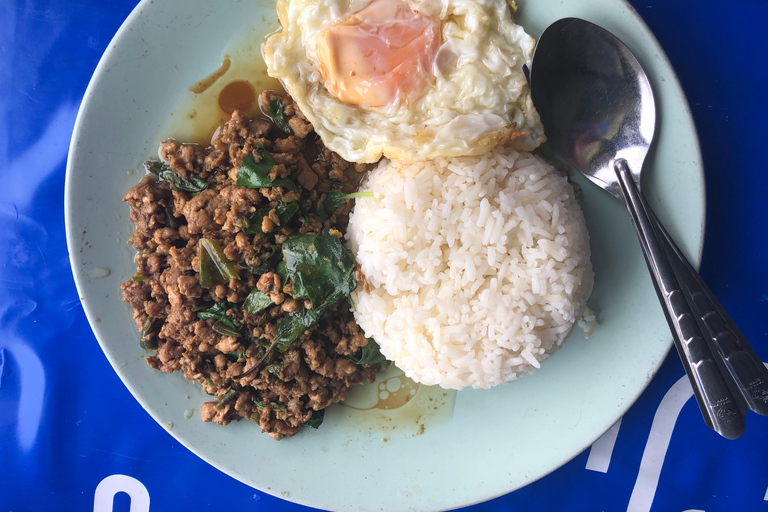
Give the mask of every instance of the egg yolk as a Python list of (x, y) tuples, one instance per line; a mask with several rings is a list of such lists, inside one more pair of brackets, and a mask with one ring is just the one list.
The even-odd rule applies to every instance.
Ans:
[(439, 22), (415, 11), (402, 0), (373, 0), (368, 6), (336, 24), (322, 30), (314, 39), (315, 50), (327, 89), (340, 100), (347, 103), (370, 107), (379, 107), (417, 98), (431, 82), (431, 69), (439, 44)]

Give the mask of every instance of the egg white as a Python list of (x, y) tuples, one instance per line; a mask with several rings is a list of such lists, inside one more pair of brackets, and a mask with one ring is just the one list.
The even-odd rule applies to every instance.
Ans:
[(384, 107), (366, 107), (343, 103), (326, 89), (312, 41), (316, 34), (367, 6), (371, 0), (277, 0), (277, 10), (282, 29), (268, 38), (262, 48), (269, 75), (279, 79), (327, 146), (350, 162), (377, 162), (382, 156), (403, 161), (417, 161), (444, 157), (481, 154), (500, 144), (509, 144), (519, 150), (532, 150), (545, 140), (543, 128), (531, 101), (528, 85), (523, 72), (523, 65), (530, 65), (535, 41), (513, 22), (510, 8), (504, 0), (404, 0), (417, 12), (441, 20), (441, 41), (432, 69), (431, 85), (415, 101), (400, 101)]

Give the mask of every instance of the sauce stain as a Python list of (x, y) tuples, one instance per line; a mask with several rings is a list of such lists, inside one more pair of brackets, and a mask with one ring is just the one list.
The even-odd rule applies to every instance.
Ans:
[(422, 385), (406, 377), (402, 371), (392, 365), (379, 372), (374, 383), (352, 387), (347, 397), (335, 411), (339, 420), (363, 431), (378, 431), (392, 434), (396, 430), (401, 435), (412, 436), (421, 435), (430, 428), (450, 421), (453, 417), (456, 392), (443, 389), (438, 386), (428, 386)]
[[(397, 370), (397, 374), (387, 378), (377, 384), (375, 390), (369, 389), (365, 389), (362, 387), (353, 388), (348, 397), (343, 403), (344, 406), (360, 410), (369, 410), (374, 409), (391, 410), (401, 408), (414, 397), (422, 385), (404, 376), (400, 370)], [(390, 370), (383, 370), (386, 372)]]
[(264, 90), (283, 91), (281, 83), (268, 75), (261, 51), (261, 45), (268, 34), (279, 29), (279, 25), (275, 19), (273, 23), (261, 23), (243, 31), (228, 47), (222, 49), (222, 57), (221, 66), (217, 70), (182, 93), (162, 129), (163, 140), (172, 139), (185, 143), (210, 144), (213, 133), (228, 120), (235, 109), (239, 110), (247, 117), (263, 116), (257, 101), (259, 94)]
[(205, 78), (199, 81), (189, 88), (190, 91), (196, 94), (200, 94), (204, 92), (209, 88), (231, 68), (231, 59), (225, 56), (220, 67), (214, 72), (209, 75)]
[(218, 106), (224, 112), (231, 115), (236, 110), (247, 111), (253, 108), (256, 97), (256, 94), (253, 87), (247, 81), (233, 81), (226, 85), (219, 94), (218, 99)]

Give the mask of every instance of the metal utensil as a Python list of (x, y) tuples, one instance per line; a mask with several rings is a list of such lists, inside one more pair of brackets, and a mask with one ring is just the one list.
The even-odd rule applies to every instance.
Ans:
[(654, 135), (656, 118), (653, 94), (648, 80), (641, 66), (625, 45), (609, 32), (585, 20), (566, 18), (554, 23), (544, 31), (537, 44), (530, 73), (531, 97), (541, 117), (549, 143), (558, 154), (593, 182), (626, 204), (677, 348), (706, 424), (726, 438), (735, 439), (743, 433), (747, 407), (762, 415), (768, 414), (768, 371), (660, 223), (640, 191), (641, 169)]

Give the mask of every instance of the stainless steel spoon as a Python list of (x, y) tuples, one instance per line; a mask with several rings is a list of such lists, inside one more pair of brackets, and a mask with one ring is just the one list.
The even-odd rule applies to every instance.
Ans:
[(622, 42), (605, 30), (584, 20), (568, 18), (554, 23), (544, 31), (537, 44), (530, 73), (531, 97), (541, 117), (549, 143), (558, 154), (592, 181), (626, 204), (678, 351), (707, 425), (728, 439), (738, 438), (743, 431), (747, 407), (762, 415), (768, 415), (768, 371), (655, 216), (640, 191), (640, 172), (655, 132), (656, 115), (653, 94), (647, 77), (636, 59)]

